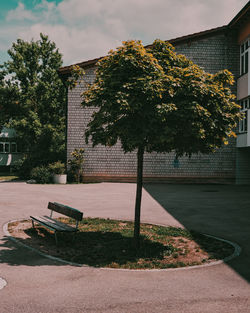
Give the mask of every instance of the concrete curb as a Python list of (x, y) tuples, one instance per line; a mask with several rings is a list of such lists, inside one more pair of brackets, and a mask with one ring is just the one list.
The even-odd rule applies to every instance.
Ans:
[[(208, 237), (227, 243), (234, 247), (234, 251), (233, 254), (221, 260), (215, 261), (207, 264), (190, 266), (177, 268), (157, 269), (127, 269), (113, 268), (93, 267), (85, 264), (81, 264), (68, 261), (64, 260), (60, 258), (49, 255), (40, 251), (21, 242), (10, 234), (8, 230), (8, 224), (14, 222), (25, 220), (23, 219), (12, 220), (8, 222), (3, 225), (3, 231), (6, 236), (13, 241), (22, 246), (40, 255), (49, 259), (69, 265), (79, 267), (87, 267), (99, 269), (103, 270), (136, 271), (136, 272), (141, 271), (151, 271), (149, 272), (156, 271), (173, 271), (188, 270), (192, 269), (208, 267), (217, 265), (225, 263), (240, 255), (242, 249), (239, 245), (233, 242), (214, 236), (207, 234), (202, 234)], [(154, 224), (161, 226), (168, 226), (170, 225)], [(1, 288), (1, 280), (0, 282), (0, 290)]]
[(4, 288), (7, 284), (7, 283), (4, 279), (0, 277), (0, 290)]

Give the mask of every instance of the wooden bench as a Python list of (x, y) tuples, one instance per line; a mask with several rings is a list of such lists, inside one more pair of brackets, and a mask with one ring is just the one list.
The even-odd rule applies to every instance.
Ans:
[[(83, 217), (83, 213), (79, 211), (78, 210), (68, 206), (54, 202), (48, 202), (48, 207), (51, 211), (50, 216), (29, 216), (32, 220), (32, 225), (34, 229), (35, 225), (35, 222), (49, 229), (54, 232), (56, 244), (58, 243), (57, 234), (59, 232), (76, 233), (78, 230), (78, 225), (79, 221), (81, 221)], [(56, 212), (68, 217), (74, 218), (76, 222), (75, 227), (72, 226), (52, 218), (53, 212)]]

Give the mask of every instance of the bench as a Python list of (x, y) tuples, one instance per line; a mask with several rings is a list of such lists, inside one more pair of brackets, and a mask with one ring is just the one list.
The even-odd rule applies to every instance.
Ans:
[[(35, 223), (37, 223), (49, 229), (54, 232), (56, 244), (58, 244), (57, 233), (59, 232), (76, 233), (78, 230), (78, 225), (79, 221), (81, 221), (83, 217), (83, 213), (73, 208), (59, 203), (53, 202), (48, 202), (48, 207), (51, 211), (49, 216), (30, 216), (32, 223), (33, 228), (35, 227)], [(75, 219), (76, 223), (74, 227), (65, 223), (64, 223), (52, 218), (53, 212), (56, 212), (68, 217)]]

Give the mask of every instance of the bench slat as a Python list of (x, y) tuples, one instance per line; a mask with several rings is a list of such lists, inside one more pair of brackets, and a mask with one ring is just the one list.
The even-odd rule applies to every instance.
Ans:
[(76, 228), (65, 224), (51, 218), (47, 216), (30, 216), (33, 220), (53, 230), (67, 232), (76, 232), (77, 230)]
[(62, 204), (54, 202), (55, 203), (49, 202), (48, 205), (48, 209), (52, 210), (58, 213), (60, 213), (69, 217), (71, 217), (75, 219), (76, 220), (81, 221), (83, 217), (83, 213), (79, 211), (78, 210)]
[(75, 227), (64, 223), (50, 217), (45, 215), (46, 216), (40, 216), (45, 219), (49, 222), (56, 223), (56, 225), (60, 226), (65, 229), (68, 229), (74, 231), (77, 229)]

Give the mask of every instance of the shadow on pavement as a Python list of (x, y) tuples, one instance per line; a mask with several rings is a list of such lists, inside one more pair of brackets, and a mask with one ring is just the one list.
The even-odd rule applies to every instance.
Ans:
[(238, 243), (242, 249), (241, 255), (228, 263), (234, 270), (242, 276), (245, 280), (250, 281), (250, 191), (250, 186), (222, 185), (181, 185), (159, 184), (144, 184), (144, 189), (170, 214), (188, 229), (192, 229), (204, 233), (216, 236)]
[(58, 265), (66, 265), (65, 263), (57, 262), (45, 257), (43, 257), (37, 253), (25, 247), (24, 247), (10, 239), (9, 237), (5, 236), (1, 239), (0, 244), (0, 263), (4, 263), (10, 265), (16, 266), (20, 265), (35, 266), (52, 265), (53, 266)]

